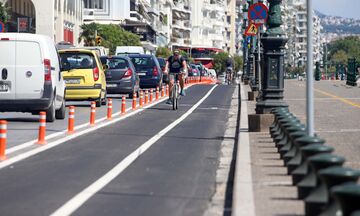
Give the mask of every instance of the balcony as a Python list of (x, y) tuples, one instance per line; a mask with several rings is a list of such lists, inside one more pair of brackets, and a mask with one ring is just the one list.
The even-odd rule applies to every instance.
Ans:
[(174, 5), (173, 10), (184, 13), (191, 14), (191, 9), (187, 4), (186, 6), (183, 2), (175, 1), (174, 0)]
[(191, 31), (191, 25), (189, 21), (179, 20), (173, 20), (173, 24), (172, 27), (175, 28), (187, 31)]

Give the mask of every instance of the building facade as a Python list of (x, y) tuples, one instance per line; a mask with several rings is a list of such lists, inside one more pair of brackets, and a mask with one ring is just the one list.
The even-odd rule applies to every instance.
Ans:
[(77, 45), (78, 43), (78, 36), (80, 32), (80, 26), (83, 20), (83, 0), (0, 0), (4, 3), (6, 7), (10, 9), (11, 15), (11, 20), (6, 25), (6, 30), (9, 32), (26, 32), (46, 35), (54, 39), (55, 43), (65, 41)]
[(192, 15), (192, 29), (191, 36), (192, 40), (191, 43), (193, 47), (211, 47), (221, 49), (225, 49), (225, 26), (226, 18), (225, 13), (227, 5), (226, 4), (226, 0), (206, 0), (202, 1), (191, 1)]
[(102, 24), (120, 24), (126, 19), (130, 19), (130, 1), (105, 0), (84, 0), (84, 8), (83, 15), (84, 23), (88, 23), (95, 22)]

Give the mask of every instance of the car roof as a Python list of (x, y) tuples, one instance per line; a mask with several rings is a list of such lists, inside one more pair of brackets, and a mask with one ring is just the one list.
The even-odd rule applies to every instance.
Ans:
[(131, 58), (132, 57), (155, 57), (153, 55), (147, 54), (128, 54), (130, 55), (126, 55)]
[(131, 59), (127, 56), (120, 56), (114, 55), (112, 56), (100, 56), (100, 58), (115, 59), (124, 59), (129, 60)]
[(85, 53), (97, 55), (97, 54), (95, 50), (84, 49), (80, 49), (70, 48), (71, 49), (67, 49), (59, 50), (59, 53), (72, 53), (74, 52)]

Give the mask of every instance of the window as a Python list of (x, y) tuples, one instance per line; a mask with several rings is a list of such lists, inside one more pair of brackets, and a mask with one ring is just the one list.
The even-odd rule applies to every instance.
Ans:
[(89, 9), (104, 9), (104, 0), (84, 0), (84, 8)]

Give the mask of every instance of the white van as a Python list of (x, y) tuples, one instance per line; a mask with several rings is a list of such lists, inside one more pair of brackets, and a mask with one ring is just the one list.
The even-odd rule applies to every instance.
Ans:
[(116, 55), (120, 55), (137, 54), (145, 54), (144, 49), (143, 47), (139, 46), (117, 46), (116, 49)]
[(65, 85), (63, 79), (60, 73), (59, 60), (58, 54), (53, 41), (48, 36), (24, 33), (0, 33), (0, 112), (30, 112), (37, 115), (40, 111), (46, 111), (46, 121), (52, 122), (56, 119), (65, 119), (65, 97), (64, 99)]
[(95, 50), (99, 57), (102, 56), (107, 56), (108, 54), (108, 52), (105, 47), (101, 46), (84, 46), (86, 47), (81, 47), (81, 49)]

